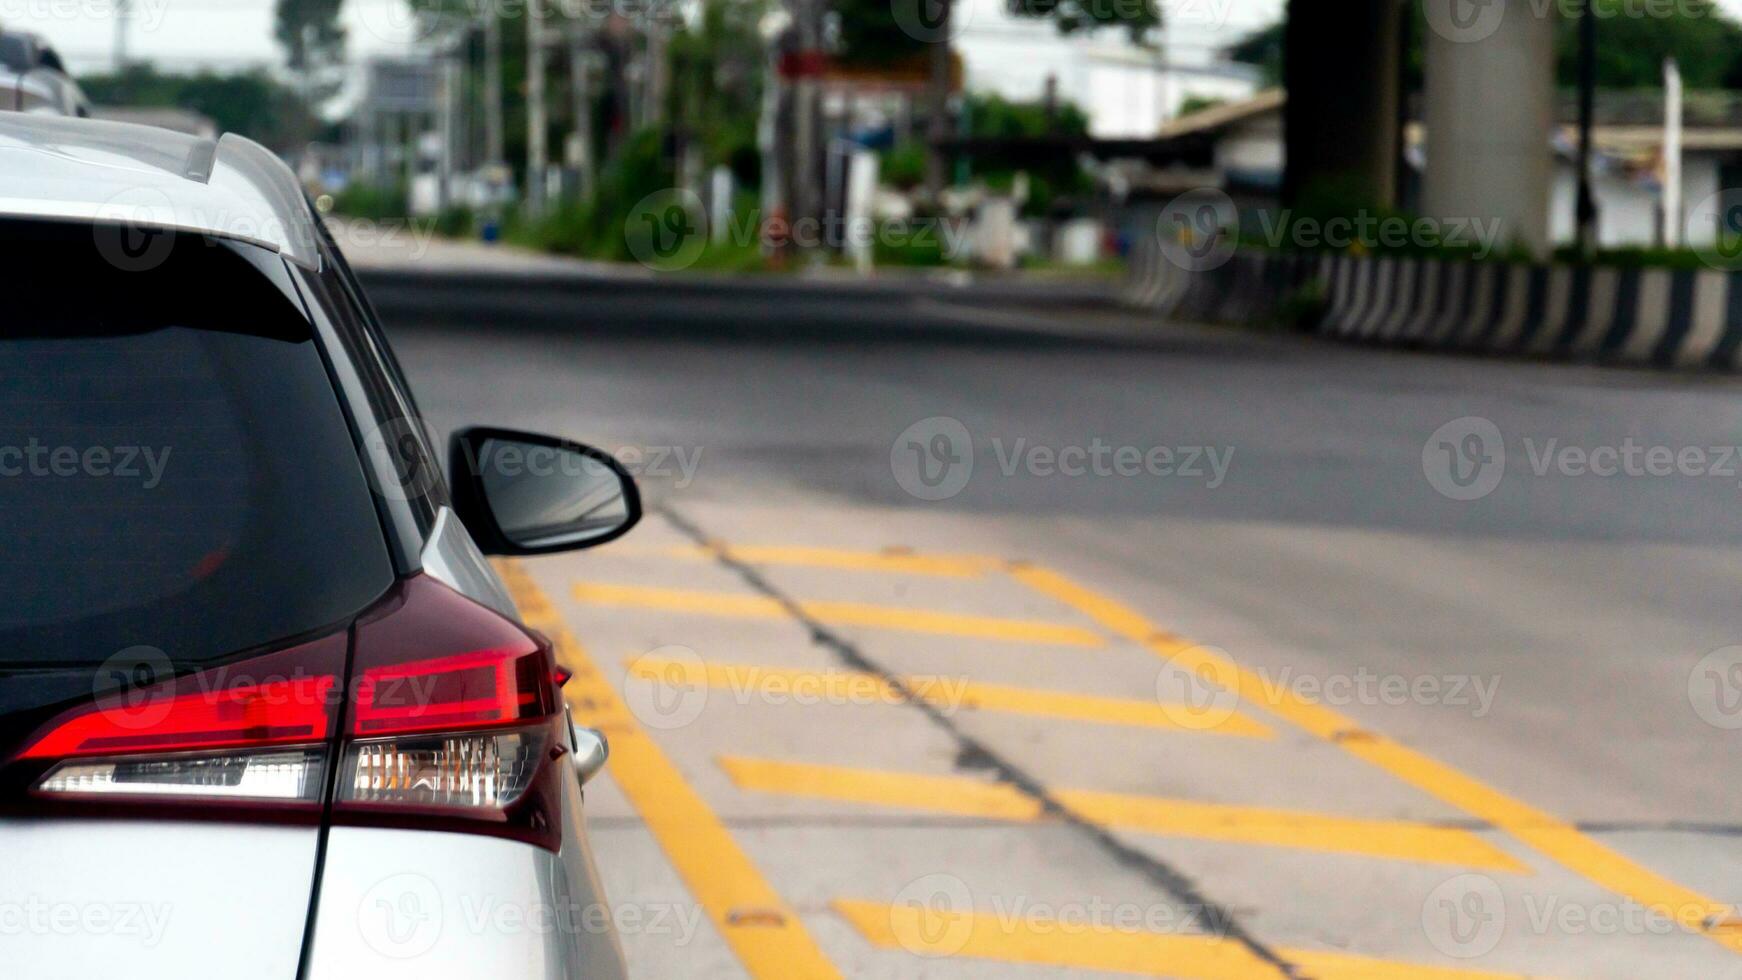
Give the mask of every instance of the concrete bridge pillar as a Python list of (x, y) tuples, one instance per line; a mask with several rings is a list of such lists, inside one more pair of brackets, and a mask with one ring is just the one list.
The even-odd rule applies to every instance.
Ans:
[(1522, 0), (1424, 0), (1427, 28), (1423, 122), (1426, 126), (1426, 167), (1422, 188), (1421, 210), (1425, 216), (1446, 219), (1500, 219), (1503, 242), (1517, 242), (1540, 254), (1549, 250), (1549, 205), (1553, 168), (1549, 140), (1555, 121), (1555, 7)]

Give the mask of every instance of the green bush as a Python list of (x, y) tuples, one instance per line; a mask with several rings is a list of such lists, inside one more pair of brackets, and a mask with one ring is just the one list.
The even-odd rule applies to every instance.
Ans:
[(333, 196), (333, 212), (350, 217), (372, 219), (405, 218), (409, 212), (408, 197), (405, 187), (401, 184), (382, 186), (353, 181)]

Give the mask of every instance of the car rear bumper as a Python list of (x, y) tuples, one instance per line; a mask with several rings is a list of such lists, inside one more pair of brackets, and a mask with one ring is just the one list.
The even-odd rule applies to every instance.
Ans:
[(86, 980), (93, 977), (124, 977), (128, 980), (186, 980), (190, 977), (295, 978), (301, 952), (317, 852), (318, 828), (135, 820), (0, 818), (0, 976), (50, 980)]
[(392, 829), (336, 827), (330, 830), (307, 980), (478, 980), (482, 978), (618, 978), (624, 976), (622, 953), (610, 908), (605, 904), (583, 836), (573, 835), (564, 845), (582, 853), (559, 856), (536, 846), (494, 837)]

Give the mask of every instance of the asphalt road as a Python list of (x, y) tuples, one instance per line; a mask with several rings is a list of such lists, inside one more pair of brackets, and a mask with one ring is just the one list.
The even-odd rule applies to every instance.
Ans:
[(613, 763), (588, 798), (600, 868), (637, 976), (1013, 977), (1131, 973), (1189, 977), (1742, 977), (1742, 757), (1742, 459), (1742, 387), (1728, 379), (1395, 353), (1153, 322), (1066, 299), (998, 290), (475, 282), (453, 295), (378, 279), (374, 291), (424, 408), (437, 428), (486, 423), (559, 433), (616, 451), (639, 472), (653, 511), (641, 530), (599, 551), (509, 565), (517, 597), (581, 670), (569, 696), (614, 739)]

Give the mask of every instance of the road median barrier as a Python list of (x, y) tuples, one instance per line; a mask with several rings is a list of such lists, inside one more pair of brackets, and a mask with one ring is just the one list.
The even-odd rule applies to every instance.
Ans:
[(1561, 360), (1734, 371), (1742, 361), (1742, 274), (1721, 270), (1467, 261), (1418, 257), (1240, 252), (1212, 268), (1189, 269), (1153, 240), (1134, 249), (1123, 302), (1173, 318), (1214, 322), (1284, 325), (1329, 338), (1380, 346), (1533, 356)]

